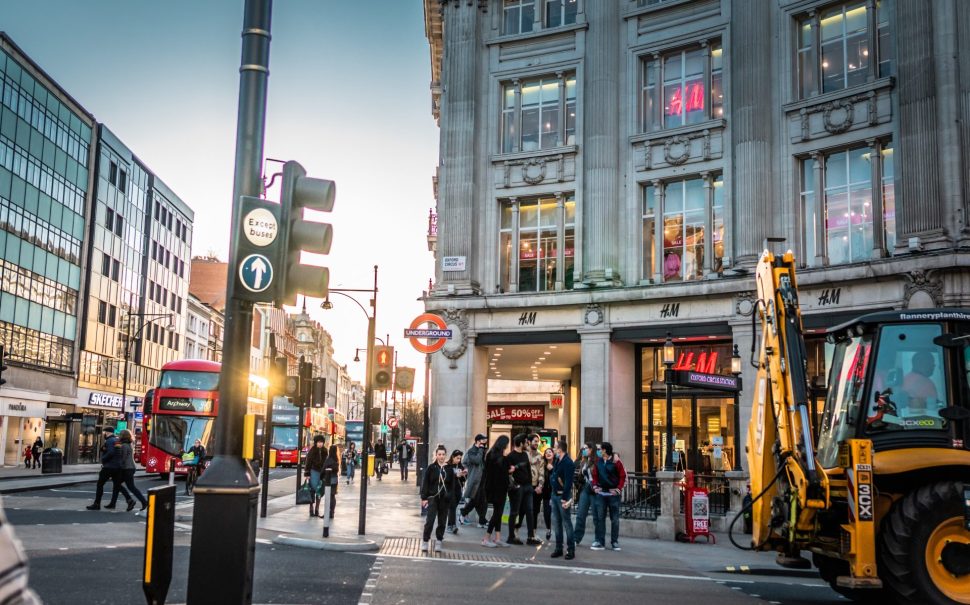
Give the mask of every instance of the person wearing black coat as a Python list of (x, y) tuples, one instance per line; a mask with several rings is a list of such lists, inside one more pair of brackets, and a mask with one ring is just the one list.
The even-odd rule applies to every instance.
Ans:
[(423, 531), (422, 552), (428, 552), (431, 533), (437, 518), (436, 537), (438, 542), (443, 541), (450, 508), (454, 495), (461, 489), (452, 465), (447, 464), (447, 451), (444, 445), (438, 445), (435, 452), (435, 461), (429, 465), (423, 478), (420, 493), (422, 506), (427, 506), (427, 515)]
[(493, 511), (486, 530), (482, 545), (489, 548), (509, 546), (501, 540), (501, 525), (507, 496), (508, 498), (510, 469), (506, 458), (505, 451), (509, 443), (509, 438), (504, 435), (497, 438), (485, 456), (484, 475), (484, 486), (487, 502), (492, 505)]
[(309, 479), (311, 488), (315, 496), (314, 501), (310, 505), (309, 516), (320, 516), (319, 511), (319, 505), (320, 495), (323, 490), (322, 484), (322, 480), (328, 455), (328, 451), (325, 446), (325, 437), (322, 435), (316, 435), (313, 440), (313, 446), (309, 449), (304, 465), (304, 476)]
[(382, 466), (387, 461), (387, 450), (382, 440), (379, 440), (374, 448), (375, 462), (374, 460), (375, 472), (378, 480), (380, 481), (382, 476), (383, 470)]
[(331, 445), (326, 459), (323, 466), (324, 472), (323, 476), (325, 477), (328, 470), (330, 473), (330, 500), (329, 517), (333, 520), (335, 512), (337, 487), (338, 488), (340, 467), (338, 449), (336, 445)]
[(103, 429), (105, 441), (101, 449), (101, 461), (102, 465), (97, 482), (95, 500), (93, 504), (85, 507), (89, 510), (100, 510), (105, 485), (109, 479), (113, 482), (114, 488), (122, 494), (128, 504), (128, 511), (134, 507), (135, 502), (126, 489), (122, 486), (123, 478), (122, 464), (123, 460), (120, 444), (114, 434), (114, 428), (109, 426)]

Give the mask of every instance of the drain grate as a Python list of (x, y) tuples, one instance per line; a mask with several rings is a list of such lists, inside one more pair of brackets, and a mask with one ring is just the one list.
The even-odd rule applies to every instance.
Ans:
[[(438, 558), (440, 559), (485, 562), (508, 563), (520, 563), (525, 561), (511, 558), (451, 550), (448, 546), (443, 550), (438, 550), (430, 554), (420, 552), (420, 546), (421, 540), (418, 538), (388, 537), (384, 541), (379, 554), (412, 557)], [(455, 543), (446, 543), (446, 545), (455, 545)]]

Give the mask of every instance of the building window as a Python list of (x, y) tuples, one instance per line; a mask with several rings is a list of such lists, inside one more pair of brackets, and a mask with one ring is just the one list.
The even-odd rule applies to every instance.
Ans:
[(509, 35), (532, 32), (535, 18), (535, 0), (504, 0), (503, 12), (503, 34)]
[(111, 257), (106, 254), (102, 254), (102, 262), (101, 271), (102, 275), (110, 277), (111, 273)]
[(106, 210), (105, 227), (110, 231), (112, 231), (114, 227), (114, 216), (115, 216), (114, 212), (111, 208), (107, 208)]
[(797, 54), (799, 92), (802, 98), (835, 91), (863, 84), (867, 81), (892, 75), (893, 65), (893, 56), (889, 15), (891, 11), (890, 0), (879, 0), (875, 3), (874, 28), (870, 26), (870, 15), (865, 0), (838, 5), (809, 15), (800, 20)]
[[(871, 145), (852, 148), (823, 155), (816, 154), (801, 161), (801, 176), (802, 184), (800, 198), (803, 221), (803, 248), (804, 262), (811, 266), (835, 265), (858, 262), (893, 253), (896, 240), (893, 149), (891, 142), (874, 141)], [(823, 192), (821, 202), (818, 194), (819, 190)]]
[(111, 278), (112, 280), (117, 282), (120, 281), (120, 263), (117, 259), (112, 259)]
[(120, 214), (116, 214), (115, 218), (114, 231), (115, 234), (120, 237), (123, 236), (123, 227), (124, 219)]
[(574, 75), (563, 75), (508, 83), (503, 90), (503, 138), (502, 148), (505, 153), (553, 148), (558, 146), (575, 144), (576, 110), (576, 80)]
[(107, 324), (112, 327), (116, 327), (117, 311), (117, 307), (114, 305), (108, 305), (108, 317)]
[(552, 28), (575, 23), (577, 16), (578, 0), (546, 0), (545, 5), (545, 28)]
[(525, 292), (572, 289), (575, 246), (575, 201), (572, 195), (525, 200), (507, 200), (502, 203), (500, 236), (501, 256), (501, 287), (508, 292)]
[(723, 49), (718, 43), (664, 53), (659, 53), (646, 57), (642, 61), (640, 110), (642, 132), (677, 127), (723, 117)]
[(108, 304), (104, 301), (98, 301), (98, 322), (103, 324), (107, 324), (108, 310), (107, 312)]
[(117, 185), (117, 181), (118, 165), (114, 161), (110, 161), (109, 166), (109, 182), (113, 185)]
[(697, 177), (667, 182), (656, 181), (643, 187), (642, 226), (642, 270), (644, 279), (652, 279), (656, 282), (668, 282), (701, 279), (704, 275), (722, 272), (725, 247), (724, 194), (723, 176), (704, 175)]

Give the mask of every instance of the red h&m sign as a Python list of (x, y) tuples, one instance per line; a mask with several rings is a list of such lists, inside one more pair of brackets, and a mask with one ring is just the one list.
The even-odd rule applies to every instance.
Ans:
[(551, 393), (550, 396), (549, 405), (551, 409), (562, 409), (564, 401), (564, 395), (560, 393)]
[(544, 421), (544, 416), (545, 406), (541, 405), (488, 405), (488, 421)]

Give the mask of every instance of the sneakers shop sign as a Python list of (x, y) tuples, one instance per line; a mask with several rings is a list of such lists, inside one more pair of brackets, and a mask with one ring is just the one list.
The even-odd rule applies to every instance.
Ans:
[(488, 408), (488, 421), (544, 421), (545, 406), (541, 405), (490, 405)]

